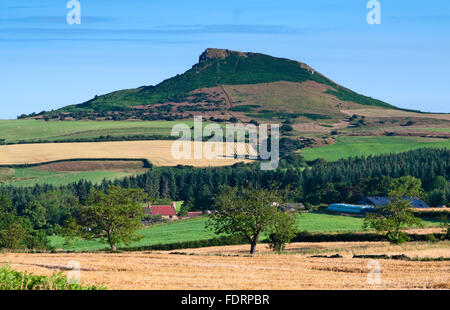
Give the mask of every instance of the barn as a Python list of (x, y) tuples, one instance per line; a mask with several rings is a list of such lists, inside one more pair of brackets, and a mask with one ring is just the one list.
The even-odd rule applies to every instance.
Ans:
[[(375, 206), (377, 207), (386, 205), (390, 203), (391, 199), (386, 197), (372, 196), (368, 197), (366, 197), (357, 203), (360, 205), (366, 205)], [(414, 197), (415, 198), (409, 198), (405, 197), (402, 199), (410, 201), (412, 206), (415, 208), (429, 208), (429, 206), (422, 200), (418, 198)]]

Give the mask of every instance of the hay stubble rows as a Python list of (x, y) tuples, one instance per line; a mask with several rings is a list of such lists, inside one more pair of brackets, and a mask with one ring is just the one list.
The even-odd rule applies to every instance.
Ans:
[[(367, 284), (368, 260), (352, 258), (352, 254), (406, 253), (412, 256), (417, 255), (427, 257), (448, 256), (450, 251), (447, 243), (432, 245), (425, 243), (412, 243), (405, 246), (392, 246), (384, 242), (339, 242), (337, 243), (298, 243), (288, 246), (289, 254), (279, 255), (269, 253), (268, 249), (261, 245), (259, 254), (251, 257), (246, 254), (247, 246), (236, 246), (183, 250), (176, 255), (165, 252), (129, 252), (113, 254), (107, 253), (71, 253), (37, 254), (13, 253), (0, 254), (0, 265), (9, 264), (15, 269), (42, 274), (50, 274), (59, 269), (64, 270), (68, 261), (75, 260), (80, 261), (82, 282), (86, 284), (103, 284), (112, 289), (161, 289), (165, 290), (186, 289), (339, 289), (450, 289), (450, 262), (446, 261), (431, 262), (390, 260), (379, 260), (381, 267), (381, 284)], [(340, 253), (343, 258), (313, 258), (310, 253)]]

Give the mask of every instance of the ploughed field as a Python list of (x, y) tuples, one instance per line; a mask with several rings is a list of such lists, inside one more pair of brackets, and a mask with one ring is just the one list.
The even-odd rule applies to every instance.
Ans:
[[(26, 144), (4, 145), (0, 145), (0, 165), (24, 165), (46, 163), (56, 161), (76, 159), (146, 159), (156, 166), (166, 166), (189, 165), (197, 167), (222, 166), (232, 165), (239, 162), (249, 162), (249, 160), (226, 157), (229, 154), (247, 155), (249, 152), (249, 146), (245, 144), (232, 143), (228, 144), (224, 143), (222, 148), (223, 150), (219, 155), (210, 159), (203, 155), (201, 159), (195, 159), (194, 156), (195, 147), (193, 142), (190, 150), (188, 149), (190, 159), (178, 158), (172, 154), (172, 147), (174, 143), (179, 143), (179, 141), (169, 141), (160, 140), (156, 141), (136, 141), (102, 142), (62, 143), (48, 143)], [(202, 149), (208, 147), (212, 148), (212, 143), (206, 142), (195, 142), (197, 146), (201, 145)], [(178, 150), (183, 151), (181, 145)], [(253, 155), (255, 152), (250, 150)], [(229, 152), (225, 153), (228, 148)]]
[[(67, 272), (67, 264), (71, 261), (78, 261), (81, 266), (81, 281), (82, 285), (95, 284), (103, 284), (110, 289), (163, 289), (167, 290), (192, 289), (419, 289), (450, 289), (450, 261), (415, 261), (384, 259), (373, 260), (365, 258), (353, 258), (353, 255), (395, 255), (404, 254), (411, 258), (450, 257), (450, 243), (446, 241), (433, 244), (424, 242), (412, 242), (405, 245), (390, 245), (386, 242), (295, 243), (287, 246), (287, 254), (278, 255), (271, 253), (265, 245), (259, 245), (257, 254), (252, 257), (247, 254), (249, 245), (180, 250), (176, 252), (130, 252), (113, 254), (109, 253), (43, 253), (37, 254), (15, 253), (0, 253), (0, 265), (10, 264), (13, 269), (41, 274), (50, 275), (56, 271)], [(379, 263), (380, 282), (367, 282), (368, 274)], [(341, 258), (325, 258), (336, 254), (341, 254)], [(311, 257), (317, 255), (323, 257)]]

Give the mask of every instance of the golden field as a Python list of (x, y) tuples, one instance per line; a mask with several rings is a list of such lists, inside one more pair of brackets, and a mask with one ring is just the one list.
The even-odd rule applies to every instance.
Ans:
[[(156, 141), (131, 141), (109, 142), (65, 143), (22, 144), (0, 146), (0, 165), (12, 165), (35, 164), (61, 160), (80, 159), (146, 159), (155, 165), (162, 166), (190, 165), (197, 167), (220, 166), (232, 165), (239, 162), (248, 162), (251, 160), (245, 159), (235, 159), (231, 157), (225, 158), (227, 148), (230, 154), (246, 155), (250, 153), (255, 154), (254, 150), (250, 148), (248, 144), (238, 143), (224, 143), (219, 156), (212, 157), (211, 159), (206, 158), (198, 159), (194, 159), (194, 149), (201, 147), (204, 149), (208, 148), (214, 151), (214, 144), (209, 142), (193, 142), (190, 146), (190, 151), (186, 146), (187, 154), (191, 154), (191, 159), (175, 158), (172, 154), (172, 147), (174, 143), (181, 143), (178, 141), (167, 141), (160, 140)], [(177, 150), (184, 151), (183, 147), (179, 144)]]
[[(259, 245), (258, 254), (252, 257), (247, 254), (249, 246), (233, 246), (180, 250), (173, 253), (167, 252), (129, 252), (113, 254), (107, 253), (69, 253), (41, 254), (7, 253), (0, 254), (0, 265), (10, 264), (13, 269), (49, 275), (56, 271), (65, 270), (68, 262), (75, 260), (81, 264), (81, 283), (86, 284), (104, 284), (110, 289), (158, 289), (163, 290), (188, 289), (240, 289), (244, 290), (261, 289), (439, 289), (450, 289), (450, 261), (425, 262), (378, 259), (381, 269), (379, 284), (369, 284), (367, 280), (371, 260), (352, 258), (353, 254), (404, 254), (410, 257), (450, 257), (450, 243), (447, 241), (434, 244), (423, 242), (412, 242), (405, 245), (391, 245), (386, 242), (345, 242), (323, 243), (295, 243), (288, 246), (286, 254), (279, 255), (271, 253), (265, 245)], [(315, 258), (311, 255), (330, 255), (340, 253), (343, 258)]]

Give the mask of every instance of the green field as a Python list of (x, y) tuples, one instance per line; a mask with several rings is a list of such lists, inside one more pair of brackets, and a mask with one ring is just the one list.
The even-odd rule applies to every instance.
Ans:
[(423, 131), (439, 132), (448, 133), (450, 132), (450, 128), (446, 127), (448, 128), (415, 128), (413, 129), (425, 130)]
[(41, 185), (48, 184), (56, 186), (65, 185), (79, 181), (83, 179), (96, 184), (102, 183), (103, 179), (110, 180), (114, 180), (138, 174), (134, 172), (104, 171), (91, 171), (69, 172), (59, 172), (39, 170), (35, 168), (17, 168), (13, 169), (7, 168), (0, 168), (0, 184), (4, 184), (21, 187), (20, 186), (26, 187), (33, 186), (37, 184)]
[[(137, 246), (150, 245), (164, 243), (171, 243), (185, 241), (192, 241), (197, 240), (210, 239), (215, 237), (214, 233), (205, 229), (206, 218), (195, 218), (186, 220), (178, 221), (162, 224), (155, 225), (138, 231), (138, 233), (143, 235), (144, 237), (141, 241), (132, 243), (131, 246)], [(98, 241), (88, 241), (84, 240), (76, 241), (72, 246), (65, 246), (63, 237), (55, 236), (50, 237), (51, 245), (58, 249), (81, 251), (104, 249), (108, 247), (105, 244)]]
[(157, 135), (170, 136), (172, 127), (176, 124), (183, 123), (192, 126), (194, 121), (50, 121), (46, 122), (42, 120), (0, 120), (0, 139), (4, 139), (7, 142), (17, 142), (21, 140), (47, 140), (52, 141), (64, 139), (86, 139), (109, 135), (114, 136), (121, 136), (144, 135), (148, 136)]
[[(137, 231), (145, 237), (141, 241), (130, 244), (132, 246), (141, 246), (189, 241), (202, 240), (210, 239), (216, 237), (214, 233), (206, 229), (205, 224), (207, 219), (206, 217), (178, 221), (156, 225)], [(363, 219), (355, 217), (314, 213), (303, 213), (298, 215), (297, 225), (300, 231), (306, 230), (310, 232), (347, 232), (362, 231), (362, 227)], [(98, 241), (91, 241), (81, 240), (77, 241), (70, 246), (64, 245), (64, 238), (57, 236), (50, 237), (51, 245), (58, 249), (73, 251), (85, 251), (106, 249), (108, 248), (105, 244)], [(428, 221), (424, 221), (425, 226), (432, 226), (437, 224)]]
[(380, 136), (370, 137), (352, 137), (341, 137), (337, 138), (337, 143), (330, 145), (307, 149), (301, 151), (306, 160), (312, 160), (322, 158), (328, 161), (335, 161), (339, 159), (357, 156), (379, 155), (389, 153), (399, 153), (415, 149), (427, 147), (442, 148), (446, 148), (450, 149), (450, 143), (448, 140), (427, 138), (411, 137)]

